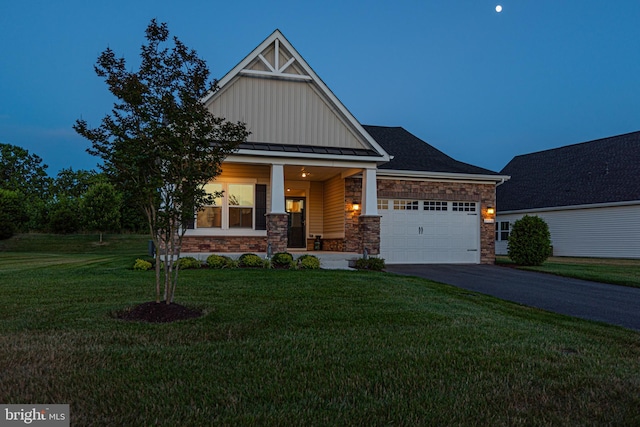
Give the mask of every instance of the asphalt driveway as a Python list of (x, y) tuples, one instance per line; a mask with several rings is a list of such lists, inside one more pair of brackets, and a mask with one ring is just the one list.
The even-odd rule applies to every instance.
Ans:
[(566, 315), (613, 324), (640, 331), (640, 288), (634, 288), (560, 277), (548, 274), (525, 271), (492, 265), (397, 265), (387, 265), (386, 270), (393, 273), (416, 276), (497, 297), (501, 299)]

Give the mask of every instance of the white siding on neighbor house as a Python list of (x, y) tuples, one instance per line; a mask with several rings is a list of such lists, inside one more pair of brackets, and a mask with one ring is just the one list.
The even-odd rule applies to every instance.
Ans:
[(210, 111), (215, 115), (234, 122), (239, 121), (245, 122), (250, 133), (247, 141), (254, 142), (291, 144), (363, 149), (369, 148), (341, 116), (339, 112), (315, 89), (312, 83), (244, 76), (238, 78), (223, 88), (220, 94), (216, 95), (209, 106)]
[[(549, 227), (555, 256), (618, 258), (640, 258), (640, 204), (636, 205), (599, 207), (561, 210), (528, 211), (526, 215), (536, 215), (545, 220)], [(498, 213), (496, 222), (507, 221), (514, 222), (526, 214), (512, 214), (502, 215)], [(496, 255), (507, 255), (507, 242), (496, 241)]]

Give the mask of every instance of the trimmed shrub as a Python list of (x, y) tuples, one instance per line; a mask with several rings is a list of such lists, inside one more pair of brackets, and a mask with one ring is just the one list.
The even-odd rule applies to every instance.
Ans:
[(201, 262), (195, 258), (193, 257), (184, 257), (177, 260), (176, 265), (180, 270), (192, 269), (196, 269), (201, 268)]
[(145, 271), (150, 270), (153, 266), (154, 265), (150, 262), (142, 259), (136, 259), (135, 263), (134, 264), (133, 269), (139, 271)]
[(552, 249), (549, 229), (547, 223), (541, 218), (537, 216), (530, 216), (526, 215), (514, 223), (508, 240), (508, 254), (509, 258), (519, 265), (526, 266), (537, 266), (542, 265), (551, 254)]
[(255, 254), (247, 253), (240, 256), (239, 260), (239, 266), (244, 267), (257, 268), (255, 267), (263, 268), (265, 264), (262, 258)]
[(320, 269), (320, 260), (314, 255), (307, 254), (300, 256), (297, 260), (297, 268), (304, 270), (309, 270)]
[(227, 256), (217, 255), (213, 254), (208, 257), (206, 261), (209, 268), (216, 269), (233, 268), (235, 267), (235, 263), (231, 258)]
[(278, 252), (273, 255), (271, 259), (271, 264), (273, 268), (290, 268), (294, 265), (293, 261), (293, 257), (290, 253), (286, 252)]
[(355, 267), (356, 269), (360, 269), (376, 271), (382, 271), (386, 268), (385, 259), (381, 258), (370, 257), (366, 259), (364, 258), (360, 258), (356, 260)]

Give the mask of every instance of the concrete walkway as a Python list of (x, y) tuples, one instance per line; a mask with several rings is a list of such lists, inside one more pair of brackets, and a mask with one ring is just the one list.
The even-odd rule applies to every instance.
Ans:
[(580, 280), (492, 265), (387, 265), (387, 272), (416, 276), (497, 297), (506, 300), (558, 313), (585, 319), (599, 321), (640, 331), (640, 288), (612, 285)]

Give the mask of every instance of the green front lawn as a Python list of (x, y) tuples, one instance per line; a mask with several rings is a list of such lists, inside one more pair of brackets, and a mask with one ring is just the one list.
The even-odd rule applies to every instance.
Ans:
[(177, 294), (178, 302), (205, 310), (203, 318), (169, 324), (126, 323), (111, 317), (114, 312), (154, 298), (153, 272), (137, 272), (130, 269), (136, 256), (145, 256), (146, 238), (122, 237), (123, 241), (87, 250), (81, 238), (74, 241), (75, 250), (61, 245), (55, 253), (0, 252), (0, 332), (0, 403), (70, 403), (72, 425), (440, 425), (640, 425), (640, 333), (548, 313), (413, 277), (356, 271), (184, 270)]
[[(622, 259), (582, 258), (558, 257), (550, 257), (542, 266), (536, 267), (517, 267), (523, 269), (547, 273), (604, 283), (615, 284), (636, 287), (640, 287), (640, 260)], [(496, 260), (497, 264), (501, 265), (514, 266), (513, 262), (506, 256), (499, 256)]]

